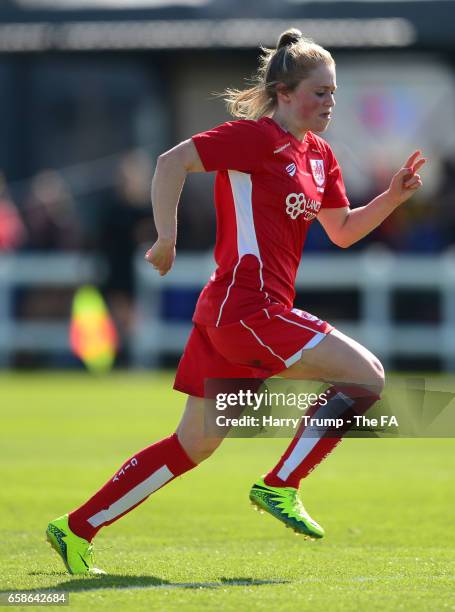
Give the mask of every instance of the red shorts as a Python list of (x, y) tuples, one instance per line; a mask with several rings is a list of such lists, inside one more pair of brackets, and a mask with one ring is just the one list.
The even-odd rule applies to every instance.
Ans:
[(204, 397), (204, 380), (210, 378), (230, 378), (234, 379), (257, 378), (265, 379), (285, 370), (300, 359), (303, 351), (315, 347), (333, 328), (330, 324), (304, 311), (279, 305), (273, 305), (235, 323), (218, 327), (208, 327), (196, 324), (191, 333), (178, 367), (174, 385), (175, 389), (196, 397)]

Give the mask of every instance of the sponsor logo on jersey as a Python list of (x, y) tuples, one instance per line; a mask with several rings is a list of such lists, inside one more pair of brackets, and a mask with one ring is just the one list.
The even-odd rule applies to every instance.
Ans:
[(295, 175), (296, 171), (296, 165), (295, 163), (291, 163), (286, 166), (286, 171), (291, 177)]
[(320, 159), (311, 159), (310, 161), (313, 177), (315, 182), (318, 187), (322, 187), (325, 182), (324, 162)]
[(286, 213), (293, 219), (297, 219), (302, 213), (304, 216), (304, 221), (312, 221), (317, 215), (321, 207), (321, 202), (308, 198), (302, 193), (290, 193), (286, 198)]
[(274, 154), (278, 154), (279, 153), (291, 145), (291, 144), (292, 143), (288, 142), (273, 151)]

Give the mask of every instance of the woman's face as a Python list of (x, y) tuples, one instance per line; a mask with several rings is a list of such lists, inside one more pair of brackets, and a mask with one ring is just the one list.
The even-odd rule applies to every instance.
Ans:
[(293, 91), (279, 92), (280, 111), (284, 113), (290, 125), (303, 132), (309, 130), (316, 132), (324, 132), (328, 126), (335, 103), (334, 95), (336, 88), (336, 73), (334, 64), (321, 64), (313, 70), (307, 78), (301, 81)]

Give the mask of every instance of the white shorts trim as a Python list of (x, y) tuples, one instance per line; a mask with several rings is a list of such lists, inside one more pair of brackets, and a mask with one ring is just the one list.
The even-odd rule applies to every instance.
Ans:
[(249, 330), (258, 342), (264, 347), (270, 351), (273, 355), (279, 359), (286, 365), (286, 361), (280, 356), (277, 354), (257, 336), (253, 329), (246, 325), (243, 320), (240, 320), (240, 322), (245, 328)]
[(319, 344), (326, 335), (321, 332), (316, 332), (314, 337), (307, 342), (302, 348), (293, 355), (287, 359), (286, 359), (285, 363), (287, 368), (291, 367), (294, 364), (301, 359), (304, 350), (307, 350), (313, 348)]
[(286, 318), (281, 315), (275, 315), (279, 318), (289, 323), (302, 328), (312, 331), (315, 333), (321, 333), (323, 332), (318, 332), (313, 328), (294, 321), (290, 320)]

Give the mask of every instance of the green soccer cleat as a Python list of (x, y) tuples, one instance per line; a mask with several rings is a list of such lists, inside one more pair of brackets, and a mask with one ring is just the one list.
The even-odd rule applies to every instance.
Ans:
[(46, 531), (47, 540), (63, 560), (67, 569), (70, 574), (103, 575), (107, 573), (102, 570), (94, 567), (93, 550), (92, 544), (86, 540), (74, 534), (69, 527), (68, 522), (68, 514), (50, 521)]
[(252, 503), (257, 509), (266, 511), (284, 523), (288, 528), (292, 528), (296, 534), (304, 534), (307, 538), (316, 539), (321, 539), (324, 535), (324, 529), (308, 515), (301, 501), (298, 496), (298, 490), (291, 487), (272, 487), (265, 484), (262, 478), (253, 485), (249, 496)]

